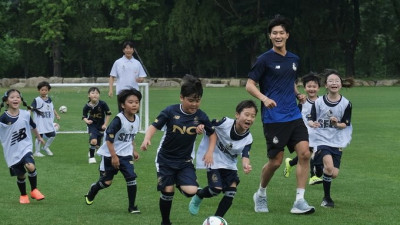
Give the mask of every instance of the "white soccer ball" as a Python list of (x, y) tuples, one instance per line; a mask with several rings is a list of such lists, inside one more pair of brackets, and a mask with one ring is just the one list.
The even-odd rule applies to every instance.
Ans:
[(60, 106), (59, 111), (62, 113), (66, 113), (67, 111), (67, 107), (63, 105), (64, 106)]
[(211, 216), (207, 218), (206, 219), (203, 223), (203, 225), (228, 225), (227, 221), (223, 218), (218, 216)]
[(55, 129), (55, 131), (59, 131), (60, 127), (61, 126), (57, 123), (53, 123), (53, 125)]

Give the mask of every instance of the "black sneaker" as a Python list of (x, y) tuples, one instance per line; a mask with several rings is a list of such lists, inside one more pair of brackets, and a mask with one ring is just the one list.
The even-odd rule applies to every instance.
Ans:
[(330, 198), (328, 198), (324, 197), (322, 202), (321, 205), (323, 207), (330, 208), (334, 208), (334, 203), (332, 199)]
[(134, 208), (130, 208), (128, 209), (129, 213), (136, 214), (137, 214), (141, 213), (137, 206), (132, 207)]

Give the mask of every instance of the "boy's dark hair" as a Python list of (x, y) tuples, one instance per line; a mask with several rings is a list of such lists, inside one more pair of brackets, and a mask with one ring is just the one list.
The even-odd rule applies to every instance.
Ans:
[(127, 47), (128, 46), (129, 46), (133, 48), (134, 48), (134, 43), (131, 41), (124, 41), (122, 47), (123, 45), (123, 49)]
[(318, 73), (313, 72), (309, 72), (309, 73), (302, 77), (302, 80), (301, 78), (303, 85), (304, 88), (308, 82), (313, 81), (316, 83), (317, 83), (318, 87), (322, 86), (321, 85), (320, 77), (316, 74)]
[(327, 79), (330, 75), (335, 74), (340, 78), (341, 83), (342, 87), (346, 87), (350, 88), (350, 87), (354, 86), (355, 80), (351, 77), (343, 79), (337, 70), (331, 69), (325, 69), (323, 73), (325, 79), (324, 83), (326, 84), (327, 83)]
[(200, 79), (191, 75), (188, 74), (184, 76), (182, 80), (183, 82), (181, 88), (180, 95), (183, 97), (189, 97), (189, 96), (197, 98), (201, 98), (203, 94), (203, 89), (202, 84)]
[(268, 34), (270, 34), (273, 27), (278, 26), (282, 26), (288, 34), (289, 32), (290, 34), (289, 30), (290, 32), (291, 21), (287, 18), (278, 14), (277, 15), (276, 14), (272, 20), (271, 19), (268, 25)]
[(50, 82), (44, 81), (40, 82), (37, 86), (38, 91), (39, 90), (43, 87), (47, 86), (48, 90), (52, 89), (51, 88), (50, 84), (48, 83)]
[(93, 91), (97, 91), (100, 95), (100, 91), (98, 87), (90, 87), (88, 91), (88, 94)]
[(252, 100), (245, 100), (241, 101), (237, 106), (236, 109), (236, 113), (240, 113), (239, 114), (244, 110), (242, 109), (249, 108), (254, 108), (256, 112), (256, 114), (258, 113), (258, 109), (256, 103)]
[(120, 105), (124, 103), (129, 96), (133, 95), (137, 97), (139, 101), (140, 102), (142, 98), (142, 93), (137, 90), (133, 88), (129, 89), (125, 89), (121, 91), (118, 95), (118, 104)]
[(20, 95), (22, 103), (23, 103), (23, 106), (27, 107), (28, 110), (32, 110), (36, 112), (37, 114), (42, 115), (43, 115), (43, 113), (39, 111), (39, 110), (28, 105), (24, 100), (20, 91), (16, 89), (8, 89), (10, 90), (6, 91), (2, 98), (2, 101), (0, 105), (0, 112), (2, 107), (3, 109), (4, 105), (4, 102), (6, 102), (10, 94), (10, 93), (15, 92), (16, 92)]

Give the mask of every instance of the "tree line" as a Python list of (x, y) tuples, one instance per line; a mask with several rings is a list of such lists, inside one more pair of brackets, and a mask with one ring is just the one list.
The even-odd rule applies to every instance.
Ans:
[(179, 77), (187, 73), (202, 77), (246, 77), (248, 72), (257, 56), (271, 47), (266, 33), (269, 20), (276, 14), (284, 15), (293, 21), (287, 48), (301, 57), (300, 75), (312, 71), (319, 72), (326, 68), (334, 68), (340, 71), (343, 75), (359, 77), (400, 77), (400, 61), (396, 59), (400, 49), (400, 0), (382, 0), (370, 1), (348, 0), (310, 0), (306, 1), (292, 0), (273, 1), (269, 0), (82, 0), (2, 0), (0, 4), (0, 77), (30, 77), (34, 76), (89, 77), (108, 76), (113, 62), (122, 55), (122, 41), (133, 40), (135, 44), (136, 58), (140, 58), (150, 77)]

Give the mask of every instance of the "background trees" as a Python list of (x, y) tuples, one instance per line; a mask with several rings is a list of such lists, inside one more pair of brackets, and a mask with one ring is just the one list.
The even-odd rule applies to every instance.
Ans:
[(259, 54), (271, 47), (265, 35), (268, 22), (275, 14), (281, 14), (291, 18), (293, 26), (287, 48), (301, 57), (300, 73), (304, 74), (310, 71), (320, 72), (325, 68), (335, 68), (348, 76), (365, 77), (400, 77), (400, 63), (396, 58), (400, 50), (400, 0), (378, 1), (342, 0), (333, 1), (325, 0), (296, 1), (292, 0), (273, 1), (251, 0), (246, 1), (230, 0), (85, 0), (78, 1), (68, 0), (6, 0), (0, 2), (0, 77), (63, 76), (67, 77), (86, 76), (108, 76), (112, 63), (122, 55), (122, 41), (128, 39), (136, 42), (136, 48), (151, 77), (176, 77), (188, 73), (203, 77), (246, 77), (251, 65)]

